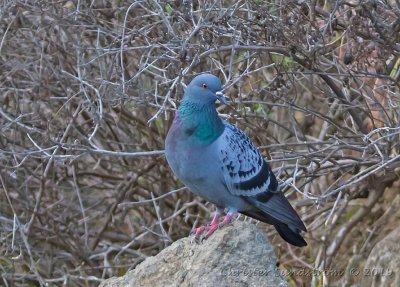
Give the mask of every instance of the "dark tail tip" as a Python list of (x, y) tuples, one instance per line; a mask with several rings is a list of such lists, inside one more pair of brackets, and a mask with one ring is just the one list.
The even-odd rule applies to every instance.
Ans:
[(300, 231), (296, 232), (291, 229), (285, 224), (275, 224), (274, 226), (281, 237), (286, 241), (291, 244), (295, 246), (302, 247), (307, 246), (307, 242), (304, 239), (300, 234)]

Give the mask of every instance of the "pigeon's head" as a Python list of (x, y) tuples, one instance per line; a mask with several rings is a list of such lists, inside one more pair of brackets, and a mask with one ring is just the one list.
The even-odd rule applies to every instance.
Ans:
[(202, 74), (195, 77), (186, 88), (184, 96), (184, 100), (193, 103), (203, 105), (213, 104), (217, 99), (226, 104), (226, 100), (222, 92), (222, 86), (221, 82), (219, 78), (211, 74)]

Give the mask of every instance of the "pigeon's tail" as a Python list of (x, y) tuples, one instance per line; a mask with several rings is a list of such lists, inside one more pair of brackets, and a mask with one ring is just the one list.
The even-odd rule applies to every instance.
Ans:
[(304, 239), (300, 234), (300, 230), (295, 230), (297, 229), (292, 230), (292, 228), (285, 224), (275, 224), (274, 226), (277, 231), (282, 238), (289, 243), (295, 246), (301, 247), (306, 246), (307, 246), (307, 243)]
[(250, 210), (242, 211), (240, 212), (261, 221), (274, 225), (274, 226), (281, 237), (286, 241), (293, 245), (301, 247), (308, 245), (301, 235), (300, 236), (301, 231), (307, 231), (304, 224), (282, 192), (274, 193), (268, 192), (266, 193), (251, 197), (242, 197), (255, 208)]

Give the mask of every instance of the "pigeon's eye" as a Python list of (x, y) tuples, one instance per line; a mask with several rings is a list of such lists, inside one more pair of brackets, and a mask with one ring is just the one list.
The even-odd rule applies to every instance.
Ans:
[(206, 89), (208, 88), (208, 85), (205, 83), (203, 83), (202, 86), (205, 90)]

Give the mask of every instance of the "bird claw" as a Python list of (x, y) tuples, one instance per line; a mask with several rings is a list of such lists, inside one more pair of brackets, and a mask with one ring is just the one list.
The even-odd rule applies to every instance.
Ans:
[(203, 244), (203, 243), (206, 239), (205, 237), (200, 235), (201, 236), (195, 236), (194, 238), (194, 242), (197, 244)]
[[(195, 235), (195, 239), (196, 243), (203, 243), (203, 241), (208, 239), (218, 228), (222, 227), (222, 225), (217, 223), (213, 224), (212, 224), (205, 226), (203, 225), (198, 228), (194, 229), (191, 233)], [(202, 235), (206, 230), (206, 233), (203, 237)]]
[(201, 237), (202, 233), (206, 230), (207, 226), (203, 225), (201, 225), (201, 226), (192, 230), (190, 234), (193, 235), (191, 234), (195, 235), (195, 239), (194, 237), (196, 243), (199, 244), (201, 240), (202, 243), (202, 239)]
[(195, 236), (194, 239), (195, 243), (198, 244), (202, 243), (202, 239), (201, 236)]
[[(203, 225), (195, 229), (190, 233), (195, 235), (195, 239), (196, 243), (201, 243), (205, 240), (206, 240), (218, 229), (223, 227), (231, 222), (232, 216), (231, 214), (228, 214), (223, 220), (222, 222), (218, 223), (218, 219), (211, 222), (212, 223), (207, 226)], [(207, 232), (202, 238), (201, 234), (202, 235), (204, 231), (208, 231)]]

